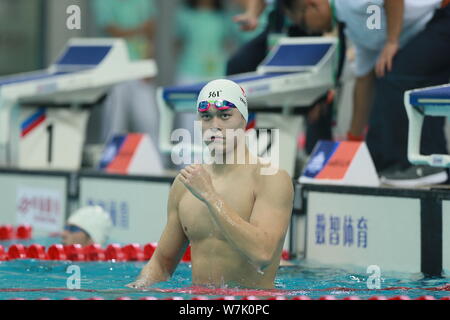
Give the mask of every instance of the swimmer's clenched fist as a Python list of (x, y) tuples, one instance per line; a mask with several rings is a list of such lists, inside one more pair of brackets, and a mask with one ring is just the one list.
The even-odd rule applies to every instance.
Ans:
[(214, 190), (210, 174), (200, 165), (189, 165), (180, 171), (179, 179), (191, 193), (201, 201), (205, 201), (208, 197)]

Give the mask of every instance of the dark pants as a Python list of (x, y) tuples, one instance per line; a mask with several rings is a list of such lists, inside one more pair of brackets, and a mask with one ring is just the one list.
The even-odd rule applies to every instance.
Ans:
[[(374, 101), (369, 123), (369, 129), (367, 137), (367, 144), (378, 172), (396, 164), (405, 167), (410, 165), (407, 158), (408, 120), (404, 103), (404, 94), (407, 90), (449, 83), (450, 77), (450, 7), (437, 11), (434, 17), (423, 31), (415, 37), (404, 47), (398, 53), (394, 59), (392, 71), (382, 78), (376, 80)], [(445, 117), (425, 117), (421, 141), (421, 153), (426, 155), (433, 154), (447, 154), (447, 144), (444, 131)]]
[[(266, 30), (259, 35), (245, 44), (232, 56), (228, 62), (226, 71), (228, 75), (250, 72), (255, 71), (257, 67), (265, 58), (268, 52), (268, 30)], [(328, 108), (321, 113), (321, 115), (317, 121), (313, 123), (307, 123), (306, 134), (306, 150), (308, 154), (311, 153), (315, 145), (318, 140), (332, 140), (332, 132), (331, 128), (332, 124), (332, 109), (330, 105)], [(303, 31), (296, 27), (291, 27), (288, 32), (288, 35), (298, 37), (307, 35)]]

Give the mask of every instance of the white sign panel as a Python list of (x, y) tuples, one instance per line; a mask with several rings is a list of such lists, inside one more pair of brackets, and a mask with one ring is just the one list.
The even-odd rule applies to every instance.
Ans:
[(443, 260), (442, 260), (444, 272), (448, 275), (450, 275), (450, 201), (442, 200), (442, 229), (443, 235), (442, 233), (443, 251)]
[(20, 127), (20, 136), (18, 150), (18, 165), (20, 168), (41, 169), (79, 170), (81, 163), (82, 148), (85, 138), (85, 134), (88, 117), (88, 112), (84, 110), (52, 109), (50, 108), (21, 108)]
[(33, 188), (20, 186), (17, 188), (16, 207), (16, 216), (17, 224), (28, 224), (37, 229), (51, 233), (52, 232), (61, 232), (65, 214), (63, 203), (63, 195), (61, 190), (41, 188)]
[(370, 265), (378, 265), (382, 271), (420, 272), (421, 263), (420, 240), (420, 200), (407, 198), (326, 193), (309, 191), (307, 202), (307, 259), (327, 264), (353, 265), (366, 268)]
[[(16, 225), (24, 220), (24, 214), (19, 214), (20, 210), (22, 199), (29, 199), (29, 196), (38, 196), (39, 200), (43, 196), (51, 196), (51, 199), (59, 199), (60, 213), (64, 219), (66, 212), (66, 204), (67, 184), (68, 176), (56, 174), (34, 173), (20, 172), (8, 172), (7, 170), (0, 172), (0, 204), (1, 209), (0, 216), (0, 224), (9, 224)], [(33, 225), (33, 236), (47, 236), (49, 229), (54, 230), (53, 226), (49, 228), (46, 224), (38, 223), (38, 225)], [(23, 209), (27, 217), (29, 217), (28, 213), (31, 212), (31, 206), (27, 206), (27, 210)], [(63, 225), (63, 220), (59, 224), (57, 232), (61, 232)], [(55, 205), (52, 203), (52, 213)], [(44, 209), (47, 205), (42, 204)], [(40, 228), (42, 225), (43, 229)]]
[(167, 201), (171, 183), (134, 179), (131, 177), (128, 179), (81, 177), (80, 182), (80, 206), (89, 205), (99, 205), (109, 212), (111, 216), (113, 224), (113, 228), (110, 237), (110, 242), (133, 243), (145, 244), (151, 242), (158, 242), (167, 220)]

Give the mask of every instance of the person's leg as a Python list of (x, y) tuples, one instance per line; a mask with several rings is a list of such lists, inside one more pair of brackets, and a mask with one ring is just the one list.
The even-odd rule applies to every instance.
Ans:
[[(312, 152), (317, 142), (321, 140), (332, 140), (333, 138), (332, 132), (333, 110), (333, 103), (328, 103), (323, 100), (317, 103), (311, 107), (306, 117), (306, 139), (305, 150), (308, 155)], [(288, 37), (296, 37), (321, 36), (321, 34), (309, 34), (305, 32), (305, 30), (297, 25), (290, 25), (287, 31)]]
[[(377, 80), (373, 110), (371, 116), (367, 141), (370, 150), (374, 158), (382, 155), (383, 161), (377, 165), (377, 169), (384, 169), (390, 165), (399, 164), (406, 167), (409, 163), (407, 157), (408, 120), (405, 109), (403, 99), (406, 90), (448, 83), (450, 76), (450, 24), (450, 17), (441, 12), (428, 25), (426, 29), (410, 41), (395, 57), (392, 71), (382, 78)], [(447, 153), (444, 129), (444, 119), (437, 117), (425, 119), (423, 130), (421, 149), (425, 154), (438, 153)]]
[(267, 38), (268, 34), (266, 30), (259, 35), (239, 48), (237, 52), (231, 57), (227, 63), (226, 71), (226, 75), (231, 75), (255, 71), (260, 63), (263, 61), (267, 54)]
[(106, 98), (102, 107), (102, 121), (101, 125), (102, 131), (102, 142), (106, 143), (110, 138), (116, 134), (125, 133), (128, 131), (128, 118), (130, 102), (130, 96), (129, 92), (130, 86), (130, 82), (125, 82), (117, 85), (111, 88)]
[(156, 94), (154, 84), (150, 82), (142, 80), (134, 81), (130, 91), (130, 98), (131, 102), (130, 111), (130, 121), (131, 119), (130, 129), (136, 132), (144, 133), (148, 134), (154, 143), (158, 146), (159, 140), (158, 141), (159, 133), (159, 112), (156, 103)]

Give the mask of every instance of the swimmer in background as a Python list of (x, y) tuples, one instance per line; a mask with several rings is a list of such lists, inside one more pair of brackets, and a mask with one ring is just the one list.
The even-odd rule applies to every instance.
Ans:
[(99, 206), (86, 206), (75, 211), (69, 218), (62, 234), (62, 243), (65, 245), (80, 244), (84, 246), (96, 243), (104, 246), (112, 227), (112, 222), (109, 214)]
[[(126, 286), (133, 288), (143, 288), (159, 282), (167, 281), (175, 270), (188, 245), (191, 244), (192, 284), (214, 287), (240, 287), (269, 289), (274, 287), (274, 281), (280, 262), (283, 246), (293, 207), (293, 183), (286, 171), (277, 168), (272, 174), (261, 174), (271, 165), (262, 163), (259, 159), (252, 155), (245, 144), (245, 163), (236, 160), (237, 150), (245, 141), (243, 137), (248, 115), (246, 96), (241, 87), (232, 81), (220, 79), (209, 82), (200, 92), (197, 103), (198, 115), (201, 122), (203, 140), (215, 157), (223, 159), (231, 153), (235, 160), (232, 164), (218, 161), (211, 164), (198, 164), (190, 165), (181, 170), (171, 187), (168, 203), (168, 220), (157, 247), (150, 261), (145, 265), (136, 281)], [(243, 133), (234, 137), (234, 144), (226, 140), (229, 136), (227, 130)]]

